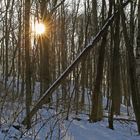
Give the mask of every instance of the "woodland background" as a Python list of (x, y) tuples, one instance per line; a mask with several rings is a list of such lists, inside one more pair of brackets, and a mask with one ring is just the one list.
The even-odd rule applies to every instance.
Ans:
[[(109, 128), (114, 129), (113, 123), (114, 117), (122, 114), (120, 109), (123, 104), (127, 109), (127, 116), (130, 116), (128, 120), (135, 119), (138, 129), (138, 133), (140, 133), (140, 47), (140, 0), (130, 0), (126, 1), (120, 0), (47, 0), (0, 0), (0, 68), (1, 80), (0, 107), (1, 112), (0, 118), (1, 124), (6, 121), (5, 116), (5, 109), (11, 111), (10, 117), (14, 118), (15, 121), (19, 120), (20, 124), (25, 124), (29, 130), (35, 121), (39, 117), (38, 112), (43, 106), (54, 109), (57, 114), (61, 114), (61, 117), (68, 120), (72, 113), (76, 115), (83, 113), (89, 117), (89, 122), (96, 122), (101, 120), (105, 117), (108, 117)], [(46, 28), (46, 32), (40, 35), (36, 34), (32, 29), (36, 22), (40, 22), (44, 24)], [(20, 111), (24, 112), (19, 118)], [(105, 98), (106, 104), (102, 105)], [(134, 113), (132, 117), (131, 114), (132, 109)], [(10, 102), (10, 109), (8, 108)]]

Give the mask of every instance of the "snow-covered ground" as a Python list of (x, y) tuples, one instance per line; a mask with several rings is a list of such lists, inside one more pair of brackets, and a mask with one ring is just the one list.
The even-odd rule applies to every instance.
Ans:
[[(88, 120), (88, 116), (84, 115), (80, 115), (81, 120), (71, 119), (69, 121), (63, 120), (64, 119), (60, 120), (57, 118), (59, 117), (51, 116), (52, 114), (46, 116), (47, 113), (44, 111), (45, 112), (41, 115), (43, 116), (43, 114), (47, 117), (45, 121), (42, 116), (42, 121), (41, 121), (35, 125), (32, 129), (27, 132), (25, 128), (21, 130), (19, 130), (15, 129), (12, 125), (2, 125), (0, 129), (0, 140), (62, 140), (111, 140), (140, 140), (140, 137), (137, 132), (136, 124), (135, 122), (121, 121), (117, 121), (119, 120), (114, 121), (114, 130), (112, 130), (107, 127), (108, 123), (107, 118), (105, 118), (101, 121), (96, 123), (89, 123)], [(50, 136), (50, 128), (52, 128), (53, 132), (52, 131), (52, 136)], [(50, 116), (50, 120), (48, 122), (46, 121)], [(56, 122), (59, 120), (58, 124)], [(52, 110), (51, 113), (53, 112)], [(54, 128), (52, 127), (55, 126)], [(60, 131), (60, 136), (59, 134)]]
[[(69, 120), (65, 120), (67, 112), (61, 108), (56, 113), (55, 106), (51, 110), (48, 106), (44, 105), (42, 109), (40, 109), (36, 116), (35, 116), (33, 120), (33, 125), (32, 127), (28, 132), (25, 127), (21, 125), (21, 121), (22, 121), (25, 115), (25, 108), (23, 102), (19, 101), (20, 100), (15, 100), (15, 102), (9, 102), (11, 101), (9, 95), (0, 97), (1, 101), (2, 101), (4, 102), (0, 102), (1, 109), (0, 116), (0, 140), (140, 140), (140, 135), (138, 135), (136, 123), (132, 121), (116, 120), (114, 122), (114, 130), (109, 129), (108, 126), (108, 122), (107, 118), (105, 118), (101, 121), (96, 123), (89, 123), (88, 118), (89, 120), (88, 115), (80, 114), (79, 116), (75, 116), (74, 113), (70, 113), (70, 115)], [(132, 106), (129, 109), (129, 115), (131, 116), (127, 116), (127, 110), (126, 106), (122, 105), (121, 106), (121, 115), (119, 116), (115, 116), (116, 118), (120, 118), (133, 120), (135, 119)], [(35, 90), (35, 92), (39, 93), (39, 83), (36, 83)], [(103, 105), (105, 108), (107, 102), (105, 98), (103, 100)], [(21, 126), (19, 127), (21, 128), (17, 129), (12, 125), (18, 126), (16, 127)], [(105, 111), (104, 110), (104, 115), (108, 115), (109, 114)], [(39, 98), (35, 95), (34, 100), (36, 100)], [(76, 117), (80, 118), (80, 120), (73, 119)], [(5, 98), (5, 103), (3, 100), (3, 97)], [(85, 111), (83, 111), (83, 113), (88, 113)], [(18, 125), (16, 124), (19, 123)]]
[(136, 126), (136, 124), (131, 122), (123, 122), (115, 121), (115, 130), (112, 130), (107, 127), (108, 126), (107, 119), (103, 119), (105, 120), (92, 124), (94, 123), (90, 123), (86, 120), (82, 120), (80, 121), (74, 120), (71, 124), (68, 131), (67, 135), (65, 136), (65, 140), (140, 140), (140, 136), (137, 135)]

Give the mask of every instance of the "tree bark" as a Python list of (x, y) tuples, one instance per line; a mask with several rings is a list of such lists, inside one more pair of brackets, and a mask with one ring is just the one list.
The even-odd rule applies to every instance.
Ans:
[(140, 133), (140, 108), (139, 110), (140, 106), (140, 97), (137, 83), (136, 70), (136, 64), (134, 54), (133, 47), (130, 41), (127, 30), (125, 20), (126, 19), (125, 14), (123, 10), (122, 6), (120, 6), (120, 10), (123, 29), (124, 38), (127, 51), (128, 55), (129, 67), (129, 71), (127, 72), (129, 72), (131, 87), (132, 101), (135, 115), (138, 129), (139, 135)]
[(26, 76), (25, 80), (26, 86), (26, 108), (27, 122), (26, 122), (28, 130), (31, 126), (30, 118), (30, 114), (31, 98), (32, 98), (31, 95), (31, 75), (30, 60), (30, 0), (25, 0), (25, 57), (26, 69), (26, 73), (25, 77)]

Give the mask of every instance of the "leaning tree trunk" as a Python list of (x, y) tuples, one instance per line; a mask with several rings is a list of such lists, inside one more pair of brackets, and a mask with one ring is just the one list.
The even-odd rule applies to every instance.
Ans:
[[(139, 98), (138, 103), (139, 101), (139, 107), (136, 109), (139, 110), (140, 104), (140, 12), (138, 13), (138, 29), (137, 44), (137, 53), (136, 51), (137, 55), (136, 57), (137, 59), (136, 60), (137, 64), (136, 73), (137, 71), (136, 75), (137, 73), (137, 78), (136, 76), (137, 80), (138, 92)], [(140, 134), (140, 112), (138, 112), (139, 114), (138, 118), (139, 116), (138, 124), (138, 129)], [(139, 11), (140, 11), (140, 5), (140, 0), (139, 0), (138, 9), (138, 11)]]
[[(140, 12), (139, 12), (138, 13), (138, 29), (137, 42), (136, 55), (137, 69), (136, 68), (137, 74), (137, 79), (139, 90), (139, 95), (140, 93)], [(140, 11), (140, 0), (139, 1), (138, 8), (138, 12), (139, 10)]]
[[(137, 42), (136, 55), (137, 59), (140, 59), (140, 12), (137, 12), (139, 13), (138, 14), (138, 29)], [(137, 10), (140, 11), (140, 6), (140, 0), (139, 1), (138, 8), (139, 9)]]

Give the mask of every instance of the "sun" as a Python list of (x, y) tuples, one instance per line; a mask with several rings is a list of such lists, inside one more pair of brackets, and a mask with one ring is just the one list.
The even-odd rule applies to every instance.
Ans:
[(32, 28), (33, 32), (35, 32), (35, 34), (40, 35), (44, 34), (46, 29), (45, 30), (45, 25), (42, 23), (35, 23), (33, 27)]

